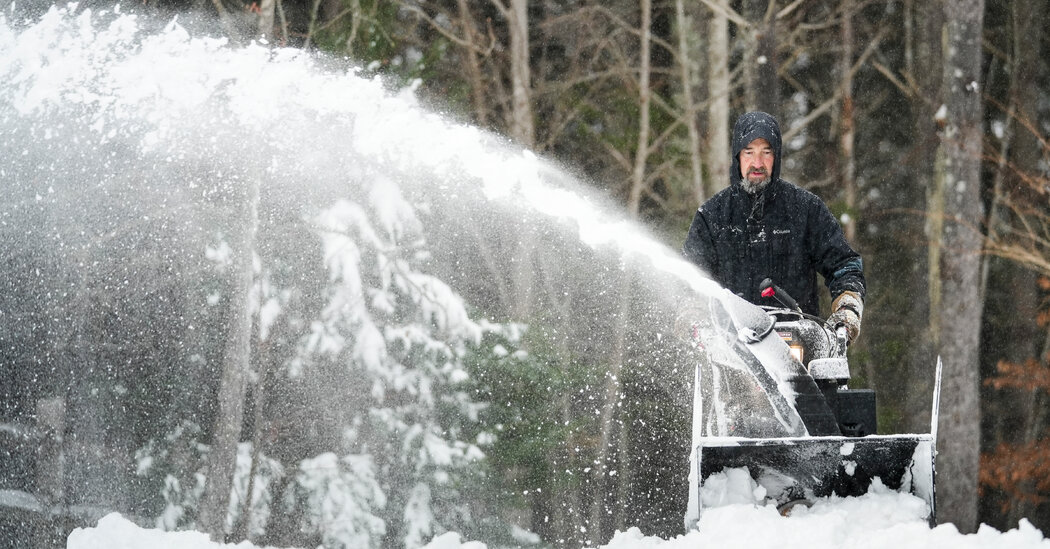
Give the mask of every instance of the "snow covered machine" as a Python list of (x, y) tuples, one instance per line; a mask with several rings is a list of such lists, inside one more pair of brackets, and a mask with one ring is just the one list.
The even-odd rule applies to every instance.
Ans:
[(688, 324), (699, 359), (695, 372), (689, 503), (685, 519), (686, 529), (693, 528), (706, 508), (735, 503), (773, 504), (786, 513), (791, 507), (833, 494), (844, 497), (864, 494), (875, 481), (895, 490), (913, 494), (927, 502), (931, 525), (935, 515), (934, 464), (941, 368), (937, 366), (930, 433), (885, 435), (877, 434), (875, 393), (871, 390), (847, 388), (850, 377), (846, 354), (847, 338), (843, 328), (836, 332), (819, 319), (801, 312), (791, 298), (767, 279), (763, 295), (775, 296), (783, 308), (758, 307), (726, 291), (711, 298), (702, 315), (695, 315)]

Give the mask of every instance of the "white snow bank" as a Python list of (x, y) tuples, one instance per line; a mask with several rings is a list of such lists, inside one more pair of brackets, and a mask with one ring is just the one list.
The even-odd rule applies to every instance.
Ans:
[[(983, 525), (976, 534), (963, 535), (950, 523), (930, 529), (925, 519), (925, 503), (916, 497), (875, 486), (867, 495), (855, 498), (829, 498), (820, 500), (810, 508), (796, 507), (789, 517), (783, 517), (773, 507), (739, 504), (709, 509), (701, 517), (698, 530), (669, 540), (646, 536), (636, 528), (617, 534), (604, 549), (695, 549), (699, 547), (717, 547), (759, 549), (835, 549), (846, 547), (853, 549), (878, 548), (913, 549), (1050, 549), (1050, 541), (1025, 519), (1021, 521), (1018, 528), (1005, 532)], [(67, 549), (212, 549), (223, 548), (256, 549), (250, 544), (224, 545), (210, 542), (205, 534), (194, 532), (165, 532), (141, 529), (115, 513), (101, 519), (95, 528), (77, 529), (69, 537)], [(485, 543), (463, 541), (458, 533), (448, 533), (434, 539), (423, 549), (486, 549)]]
[(735, 504), (705, 510), (697, 530), (670, 540), (644, 536), (636, 527), (618, 535), (603, 549), (694, 549), (698, 547), (720, 547), (758, 549), (828, 549), (848, 547), (852, 549), (877, 548), (908, 549), (1022, 549), (1033, 548), (1050, 549), (1050, 541), (1026, 520), (1022, 520), (1018, 528), (1004, 533), (983, 524), (976, 534), (962, 535), (954, 525), (944, 524), (931, 529), (926, 521), (927, 509), (922, 499), (909, 494), (901, 494), (874, 483), (869, 494), (855, 498), (828, 498), (817, 501), (811, 508), (795, 507), (788, 517), (781, 516), (775, 507), (750, 504)]
[[(230, 549), (260, 549), (247, 541), (236, 544), (223, 544), (212, 542), (206, 534), (192, 531), (168, 532), (140, 527), (115, 512), (100, 519), (96, 527), (75, 529), (69, 536), (67, 542), (67, 549)], [(463, 542), (459, 533), (450, 532), (436, 537), (422, 549), (486, 549), (486, 545), (479, 542)]]
[(245, 549), (256, 549), (254, 545), (244, 542), (235, 545), (213, 543), (205, 533), (189, 531), (172, 532), (150, 529), (143, 529), (116, 513), (112, 513), (100, 519), (96, 528), (76, 529), (67, 537), (67, 549), (215, 549), (219, 547)]

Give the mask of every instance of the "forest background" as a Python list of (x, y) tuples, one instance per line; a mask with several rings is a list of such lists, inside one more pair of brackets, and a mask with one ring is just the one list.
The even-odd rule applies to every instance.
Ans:
[[(881, 432), (926, 432), (936, 357), (946, 364), (938, 463), (939, 518), (972, 532), (980, 521), (1005, 529), (1026, 516), (1046, 532), (1050, 527), (1050, 436), (1046, 394), (1050, 391), (1050, 203), (1050, 36), (1046, 1), (916, 0), (764, 1), (470, 1), (266, 0), (244, 4), (234, 0), (147, 0), (134, 10), (166, 16), (204, 17), (237, 45), (263, 36), (268, 44), (327, 52), (403, 86), (418, 82), (417, 94), (437, 112), (496, 132), (581, 176), (673, 247), (679, 247), (696, 207), (728, 183), (730, 124), (742, 112), (761, 109), (777, 116), (785, 136), (784, 177), (820, 195), (841, 221), (850, 243), (863, 255), (869, 284), (862, 335), (850, 351), (855, 383), (879, 391)], [(113, 347), (112, 332), (92, 329), (120, 307), (121, 328), (131, 333), (185, 334), (186, 289), (168, 289), (181, 299), (144, 308), (135, 296), (156, 294), (157, 287), (112, 287), (103, 283), (113, 272), (79, 273), (70, 326), (48, 326), (89, 352), (31, 339), (35, 329), (5, 327), (3, 355), (4, 420), (31, 420), (95, 450), (56, 449), (68, 467), (78, 459), (129, 463), (137, 450), (211, 442), (208, 466), (233, 480), (237, 441), (253, 441), (251, 470), (295, 465), (323, 445), (294, 438), (281, 428), (290, 411), (263, 399), (268, 393), (293, 393), (316, 381), (289, 381), (272, 365), (290, 360), (250, 324), (246, 330), (224, 313), (194, 313), (198, 324), (216, 328), (192, 349), (165, 339)], [(489, 448), (483, 500), (501, 520), (536, 532), (545, 543), (575, 545), (608, 539), (613, 531), (636, 524), (655, 534), (673, 535), (680, 524), (684, 416), (617, 355), (569, 356), (550, 333), (534, 327), (523, 342), (509, 328), (489, 347), (521, 345), (531, 358), (515, 366), (493, 366), (492, 353), (475, 353), (479, 401), (496, 392), (520, 412), (500, 419), (521, 427)], [(225, 527), (227, 499), (212, 481), (207, 490), (182, 502), (190, 514), (174, 525), (275, 544), (340, 539), (316, 530), (305, 538), (293, 528), (252, 531), (249, 510)], [(497, 289), (482, 290), (470, 305), (501, 321), (541, 318), (535, 309), (559, 305), (520, 291), (533, 286), (519, 278), (561, 259), (521, 249), (523, 270)], [(173, 496), (142, 506), (135, 490), (158, 491), (148, 478), (101, 494), (88, 478), (66, 480), (57, 487), (40, 480), (32, 488), (70, 505), (90, 502), (136, 515), (157, 514)], [(5, 263), (3, 300), (11, 301), (48, 283), (25, 277), (42, 260), (7, 228), (4, 234), (21, 259)], [(157, 372), (146, 375), (137, 356), (151, 355), (157, 364), (197, 357), (204, 365), (178, 374), (194, 380), (173, 391)], [(41, 384), (39, 374), (76, 351), (80, 359), (127, 365), (88, 376), (71, 369)], [(60, 299), (50, 295), (38, 305), (8, 304), (23, 320), (46, 317)], [(412, 546), (420, 541), (388, 521), (377, 538), (383, 544)], [(368, 501), (391, 498), (375, 508), (413, 505), (415, 491), (400, 502), (373, 477)], [(84, 419), (115, 402), (124, 407), (127, 424)], [(593, 478), (569, 479), (559, 473), (570, 463), (595, 463)], [(190, 426), (160, 405), (198, 410)], [(231, 340), (239, 341), (246, 363), (230, 364)], [(656, 419), (669, 426), (658, 433), (634, 427)], [(591, 404), (548, 396), (589, 393)], [(91, 0), (76, 9), (104, 8), (111, 3)], [(226, 453), (215, 450), (223, 437), (234, 442)], [(647, 497), (626, 500), (642, 486)], [(231, 435), (220, 425), (242, 424)], [(100, 387), (110, 401), (98, 403)]]

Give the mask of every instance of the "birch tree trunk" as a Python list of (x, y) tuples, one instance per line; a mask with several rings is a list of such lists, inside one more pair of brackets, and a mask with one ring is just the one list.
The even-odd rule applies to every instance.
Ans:
[(707, 110), (707, 151), (706, 162), (708, 169), (706, 196), (711, 196), (728, 185), (731, 160), (730, 138), (729, 57), (730, 44), (728, 19), (723, 11), (713, 10), (708, 26), (708, 39), (707, 43), (708, 61), (708, 84), (709, 106)]
[(946, 0), (944, 7), (946, 18), (946, 42), (943, 86), (945, 117), (938, 166), (943, 167), (942, 177), (938, 178), (938, 194), (943, 202), (943, 252), (940, 256), (941, 296), (935, 313), (939, 318), (938, 331), (934, 332), (945, 366), (944, 387), (938, 445), (938, 520), (954, 523), (962, 532), (973, 532), (977, 524), (977, 477), (980, 451), (979, 348), (982, 305), (979, 292), (980, 254), (982, 239), (983, 207), (980, 194), (980, 167), (982, 143), (981, 55), (984, 0)]
[[(531, 100), (531, 88), (527, 0), (511, 0), (509, 7), (495, 0), (495, 4), (508, 19), (509, 27), (510, 57), (511, 64), (510, 75), (512, 89), (510, 121), (509, 128), (511, 137), (519, 144), (527, 149), (533, 149), (535, 144), (535, 134)], [(514, 309), (517, 318), (528, 318), (533, 296), (532, 288), (535, 283), (533, 272), (534, 246), (537, 236), (530, 227), (519, 234), (520, 239), (515, 258), (519, 263), (514, 275), (515, 304)]]
[(694, 200), (697, 204), (702, 203), (708, 196), (704, 188), (704, 181), (702, 168), (701, 153), (702, 146), (693, 91), (694, 87), (692, 46), (689, 38), (695, 34), (693, 19), (687, 16), (685, 4), (685, 0), (675, 0), (678, 42), (678, 61), (680, 77), (682, 84), (682, 99), (689, 140), (689, 153), (691, 182), (690, 187), (692, 191)]
[(257, 180), (248, 185), (235, 226), (241, 229), (232, 243), (233, 261), (231, 268), (233, 278), (230, 293), (229, 331), (224, 354), (223, 372), (218, 393), (218, 407), (212, 434), (211, 448), (207, 458), (207, 481), (200, 505), (198, 527), (216, 542), (223, 542), (232, 483), (242, 428), (250, 362), (250, 348), (252, 329), (252, 312), (250, 308), (250, 293), (253, 287), (253, 259), (258, 218), (259, 184)]
[(531, 150), (535, 146), (535, 132), (531, 98), (530, 55), (527, 0), (511, 0), (508, 12), (508, 20), (510, 28), (511, 74), (512, 88), (512, 102), (511, 135), (521, 145)]

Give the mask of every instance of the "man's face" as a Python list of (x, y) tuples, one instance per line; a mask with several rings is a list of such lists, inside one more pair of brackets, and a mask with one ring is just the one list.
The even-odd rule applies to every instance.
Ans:
[(775, 157), (774, 152), (768, 141), (763, 138), (758, 138), (748, 144), (739, 154), (740, 167), (742, 179), (752, 187), (760, 187), (770, 179)]

